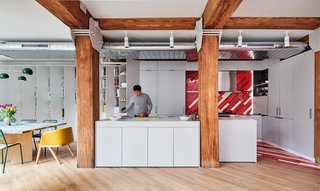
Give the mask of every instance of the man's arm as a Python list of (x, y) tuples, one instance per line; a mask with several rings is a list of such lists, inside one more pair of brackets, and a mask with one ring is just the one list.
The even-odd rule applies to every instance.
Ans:
[(147, 95), (147, 99), (148, 109), (148, 115), (151, 113), (153, 105), (152, 106), (152, 102), (149, 96), (150, 95)]
[(132, 96), (128, 105), (127, 104), (125, 111), (124, 109), (123, 113), (127, 113), (130, 109), (131, 110), (134, 104), (133, 98)]

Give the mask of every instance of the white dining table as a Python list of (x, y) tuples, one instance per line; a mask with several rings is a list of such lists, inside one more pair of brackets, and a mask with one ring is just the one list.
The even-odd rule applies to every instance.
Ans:
[[(33, 148), (32, 133), (34, 131), (66, 125), (66, 123), (14, 123), (10, 126), (6, 126), (2, 123), (0, 123), (0, 128), (4, 134), (7, 142), (10, 143), (14, 143), (18, 142), (21, 143), (22, 147), (23, 156), (24, 162), (28, 162), (32, 161), (33, 157), (32, 152)], [(19, 147), (13, 147), (9, 149), (8, 156), (8, 162), (9, 160), (13, 163), (20, 163), (20, 156)], [(1, 154), (0, 152), (0, 156), (2, 157)]]

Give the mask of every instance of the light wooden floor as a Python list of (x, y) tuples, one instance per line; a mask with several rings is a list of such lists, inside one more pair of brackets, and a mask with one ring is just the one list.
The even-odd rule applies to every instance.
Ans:
[(13, 165), (9, 163), (5, 174), (0, 174), (0, 191), (10, 191), (23, 190), (38, 191), (42, 190), (46, 191), (57, 190), (74, 190), (78, 191), (105, 190), (111, 191), (116, 190), (134, 191), (139, 190), (163, 190), (167, 191), (176, 190), (187, 191), (194, 190), (198, 191), (205, 190), (234, 190), (238, 191), (245, 190), (282, 190), (280, 191), (293, 190), (303, 191), (312, 190), (320, 190), (320, 171), (311, 170), (299, 167), (283, 164), (268, 160), (260, 160), (258, 164), (224, 164), (220, 169), (173, 168), (130, 168), (80, 169), (76, 169), (76, 159), (70, 157), (66, 148), (62, 148), (60, 153), (61, 165), (57, 165), (49, 152), (46, 158), (41, 160), (38, 166), (34, 162), (30, 163)]

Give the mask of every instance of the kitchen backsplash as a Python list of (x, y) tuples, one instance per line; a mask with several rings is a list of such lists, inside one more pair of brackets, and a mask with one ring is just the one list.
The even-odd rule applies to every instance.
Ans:
[[(237, 91), (231, 92), (222, 91), (218, 93), (218, 98), (219, 104), (218, 106), (219, 112), (225, 112), (237, 114), (252, 114), (253, 96), (252, 92), (253, 88), (253, 75), (252, 71), (237, 71)], [(198, 111), (198, 71), (187, 71), (186, 74), (186, 114), (188, 115)]]

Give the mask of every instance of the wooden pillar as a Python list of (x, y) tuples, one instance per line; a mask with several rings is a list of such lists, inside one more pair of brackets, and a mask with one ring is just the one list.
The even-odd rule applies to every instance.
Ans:
[(203, 36), (202, 47), (200, 51), (199, 60), (199, 113), (201, 128), (201, 166), (204, 168), (214, 168), (219, 167), (219, 139), (218, 116), (218, 74), (219, 42), (219, 36)]
[(92, 47), (91, 42), (89, 36), (77, 36), (75, 40), (76, 50), (76, 83), (77, 91), (76, 89), (77, 97), (77, 136), (77, 166), (80, 168), (95, 168), (95, 121), (99, 120), (99, 53)]
[(319, 166), (320, 164), (320, 51), (319, 51), (315, 53), (315, 93), (314, 100), (315, 104), (314, 109), (315, 113), (314, 114), (314, 153), (315, 161)]

